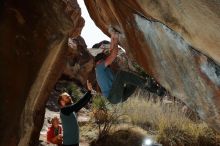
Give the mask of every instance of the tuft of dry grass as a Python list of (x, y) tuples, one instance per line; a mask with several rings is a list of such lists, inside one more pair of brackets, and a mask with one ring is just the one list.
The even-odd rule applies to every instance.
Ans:
[(146, 130), (151, 134), (155, 136), (157, 141), (165, 146), (179, 146), (183, 145), (192, 146), (198, 145), (196, 146), (215, 146), (220, 144), (216, 140), (216, 133), (203, 122), (201, 121), (194, 122), (190, 120), (186, 114), (182, 112), (181, 107), (175, 104), (163, 104), (160, 102), (155, 103), (155, 102), (148, 101), (143, 98), (132, 97), (126, 102), (121, 104), (120, 112), (129, 116), (133, 124), (141, 127)]
[(96, 140), (91, 143), (91, 146), (140, 146), (142, 145), (142, 141), (144, 137), (144, 135), (138, 131), (137, 131), (134, 129), (122, 129), (110, 133), (104, 137)]

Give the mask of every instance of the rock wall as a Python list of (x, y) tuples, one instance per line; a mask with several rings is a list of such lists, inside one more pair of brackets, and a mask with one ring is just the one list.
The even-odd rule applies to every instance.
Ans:
[[(129, 57), (137, 60), (145, 69), (150, 74), (173, 94), (192, 107), (197, 107), (200, 116), (208, 123), (217, 130), (220, 131), (220, 118), (219, 114), (220, 96), (219, 90), (220, 82), (220, 61), (219, 57), (220, 35), (220, 2), (213, 0), (207, 1), (203, 0), (199, 1), (165, 0), (161, 1), (155, 0), (144, 0), (146, 1), (134, 0), (121, 1), (113, 0), (92, 0), (85, 1), (91, 16), (102, 31), (109, 35), (107, 31), (110, 24), (121, 33), (120, 38), (120, 43), (126, 50), (130, 56)], [(85, 49), (86, 47), (82, 38), (78, 37), (84, 25), (84, 21), (81, 15), (80, 9), (76, 0), (47, 0), (39, 1), (35, 0), (31, 1), (25, 0), (4, 0), (0, 2), (0, 73), (0, 112), (1, 116), (0, 121), (0, 145), (17, 146), (37, 145), (40, 130), (43, 124), (44, 110), (49, 93), (64, 70), (64, 74), (72, 76), (72, 79), (78, 81), (84, 86), (85, 80), (93, 69), (91, 57)], [(67, 45), (68, 37), (73, 38), (76, 42), (76, 46), (71, 49)]]
[(0, 136), (0, 145), (5, 146), (33, 146), (38, 144), (39, 133), (43, 123), (45, 106), (49, 93), (62, 72), (66, 64), (68, 51), (68, 36), (76, 37), (80, 35), (81, 30), (84, 25), (84, 20), (81, 16), (81, 12), (76, 0), (69, 1), (61, 0), (46, 0), (40, 1), (36, 0), (32, 1), (26, 0), (4, 0), (0, 2), (0, 57), (0, 95), (1, 99), (0, 106), (0, 127), (1, 131)]
[(87, 80), (88, 80), (94, 84), (97, 82), (93, 79), (95, 78), (93, 57), (89, 52), (87, 48), (86, 44), (83, 38), (79, 36), (80, 37), (77, 37), (69, 38), (69, 45), (67, 59), (67, 63), (63, 71), (63, 75), (67, 76), (70, 80), (72, 80), (80, 86), (82, 86), (86, 87)]
[(93, 0), (87, 1), (85, 0), (86, 5), (91, 17), (99, 28), (108, 35), (108, 27), (111, 26), (120, 32), (120, 44), (128, 53), (133, 58), (151, 75), (171, 93), (186, 103), (189, 107), (196, 108), (199, 115), (204, 120), (213, 128), (220, 132), (220, 49), (220, 10), (219, 12), (220, 2), (213, 0), (207, 1), (203, 0), (197, 1), (171, 0), (165, 0), (161, 1), (157, 0), (129, 0), (125, 1), (111, 0)]

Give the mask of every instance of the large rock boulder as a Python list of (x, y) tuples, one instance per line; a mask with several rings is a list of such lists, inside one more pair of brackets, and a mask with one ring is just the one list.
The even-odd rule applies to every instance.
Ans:
[(69, 43), (67, 59), (67, 63), (64, 68), (63, 73), (63, 75), (67, 76), (70, 80), (74, 81), (77, 85), (86, 87), (87, 80), (89, 80), (94, 84), (96, 83), (94, 69), (94, 60), (93, 62), (94, 57), (90, 54), (88, 50), (85, 42), (83, 38), (79, 36), (80, 37), (77, 37), (69, 38)]
[(120, 32), (120, 44), (128, 53), (130, 57), (134, 58), (142, 67), (160, 83), (175, 96), (185, 102), (189, 107), (196, 108), (199, 115), (204, 120), (213, 128), (220, 132), (220, 46), (220, 1), (207, 1), (203, 0), (199, 1), (167, 0), (147, 0), (143, 1), (139, 0), (129, 0), (125, 1), (111, 0), (91, 0), (85, 2), (90, 15), (98, 27), (109, 36), (108, 29), (110, 25)]
[(80, 9), (76, 0), (71, 1), (59, 0), (36, 0), (32, 1), (26, 0), (4, 0), (0, 2), (0, 66), (1, 70), (0, 75), (0, 95), (1, 99), (0, 106), (0, 113), (1, 117), (0, 122), (0, 127), (1, 131), (0, 136), (0, 145), (5, 146), (32, 146), (37, 145), (40, 130), (43, 124), (45, 105), (50, 92), (63, 70), (64, 69), (68, 54), (68, 36), (76, 37), (79, 36), (84, 25), (84, 21), (81, 15)]
[[(84, 21), (81, 15), (77, 0), (44, 0), (38, 1), (18, 0), (2, 0), (0, 4), (0, 66), (1, 70), (0, 75), (0, 95), (1, 99), (0, 108), (1, 119), (0, 120), (0, 145), (18, 146), (37, 145), (38, 141), (39, 133), (43, 123), (46, 101), (51, 90), (62, 73), (67, 76), (84, 87), (86, 79), (94, 79), (93, 64), (92, 57), (86, 50), (86, 46), (83, 40), (80, 36), (81, 31), (84, 25)], [(173, 1), (175, 0), (168, 1), (148, 0), (144, 1), (132, 0), (123, 1), (111, 0), (92, 0), (85, 1), (90, 14), (98, 26), (108, 35), (108, 27), (111, 25), (120, 32), (120, 44), (125, 48), (128, 53), (130, 58), (134, 58), (138, 63), (144, 67), (148, 74), (153, 76), (174, 95), (178, 97), (190, 106), (196, 107), (201, 117), (217, 130), (220, 131), (219, 109), (220, 95), (219, 91), (220, 81), (219, 77), (220, 71), (219, 66), (220, 62), (219, 58), (220, 22), (219, 1)], [(74, 47), (68, 47), (68, 37), (71, 37), (75, 43)]]

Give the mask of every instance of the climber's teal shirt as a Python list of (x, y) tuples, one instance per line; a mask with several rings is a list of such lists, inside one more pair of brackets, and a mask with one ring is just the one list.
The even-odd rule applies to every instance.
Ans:
[(62, 122), (63, 130), (63, 144), (65, 145), (69, 145), (78, 144), (79, 142), (79, 128), (77, 120), (76, 113), (77, 112), (84, 106), (87, 104), (92, 96), (89, 90), (79, 101), (75, 104), (70, 105), (63, 108), (61, 108), (60, 117)]
[(101, 89), (103, 95), (108, 98), (109, 96), (110, 91), (112, 87), (113, 79), (114, 81), (114, 76), (111, 69), (110, 68), (105, 66), (105, 62), (103, 60), (101, 63), (97, 64), (95, 69), (96, 73), (96, 77), (98, 84)]

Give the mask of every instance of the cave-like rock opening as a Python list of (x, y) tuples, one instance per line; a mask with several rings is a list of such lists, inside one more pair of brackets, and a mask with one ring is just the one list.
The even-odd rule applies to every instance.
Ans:
[[(196, 107), (200, 117), (205, 121), (213, 128), (219, 132), (220, 119), (219, 112), (220, 97), (219, 68), (220, 25), (219, 12), (220, 3), (217, 1), (154, 1), (150, 0), (142, 1), (135, 1), (131, 0), (125, 1), (110, 0), (106, 1), (100, 0), (85, 1), (85, 2), (91, 17), (99, 28), (108, 35), (109, 24), (120, 32), (120, 44), (126, 51), (130, 58), (134, 59), (153, 77), (173, 95), (185, 102), (191, 108)], [(66, 62), (70, 56), (79, 59), (79, 54), (83, 54), (81, 62), (86, 64), (86, 66), (75, 79), (84, 87), (86, 79), (92, 71), (92, 58), (86, 49), (85, 44), (80, 34), (84, 24), (84, 20), (81, 16), (80, 9), (76, 0), (55, 0), (33, 1), (23, 0), (19, 1), (13, 0), (5, 0), (0, 2), (0, 28), (1, 32), (0, 37), (0, 65), (1, 69), (0, 76), (0, 94), (2, 101), (0, 105), (1, 123), (0, 145), (8, 145), (12, 146), (16, 145), (23, 146), (29, 145), (33, 146), (37, 144), (40, 130), (43, 123), (45, 105), (51, 91), (57, 81), (62, 73), (75, 75), (74, 72), (78, 67), (70, 68), (66, 67)], [(67, 43), (70, 36), (75, 39), (77, 45), (72, 50), (68, 47)]]

